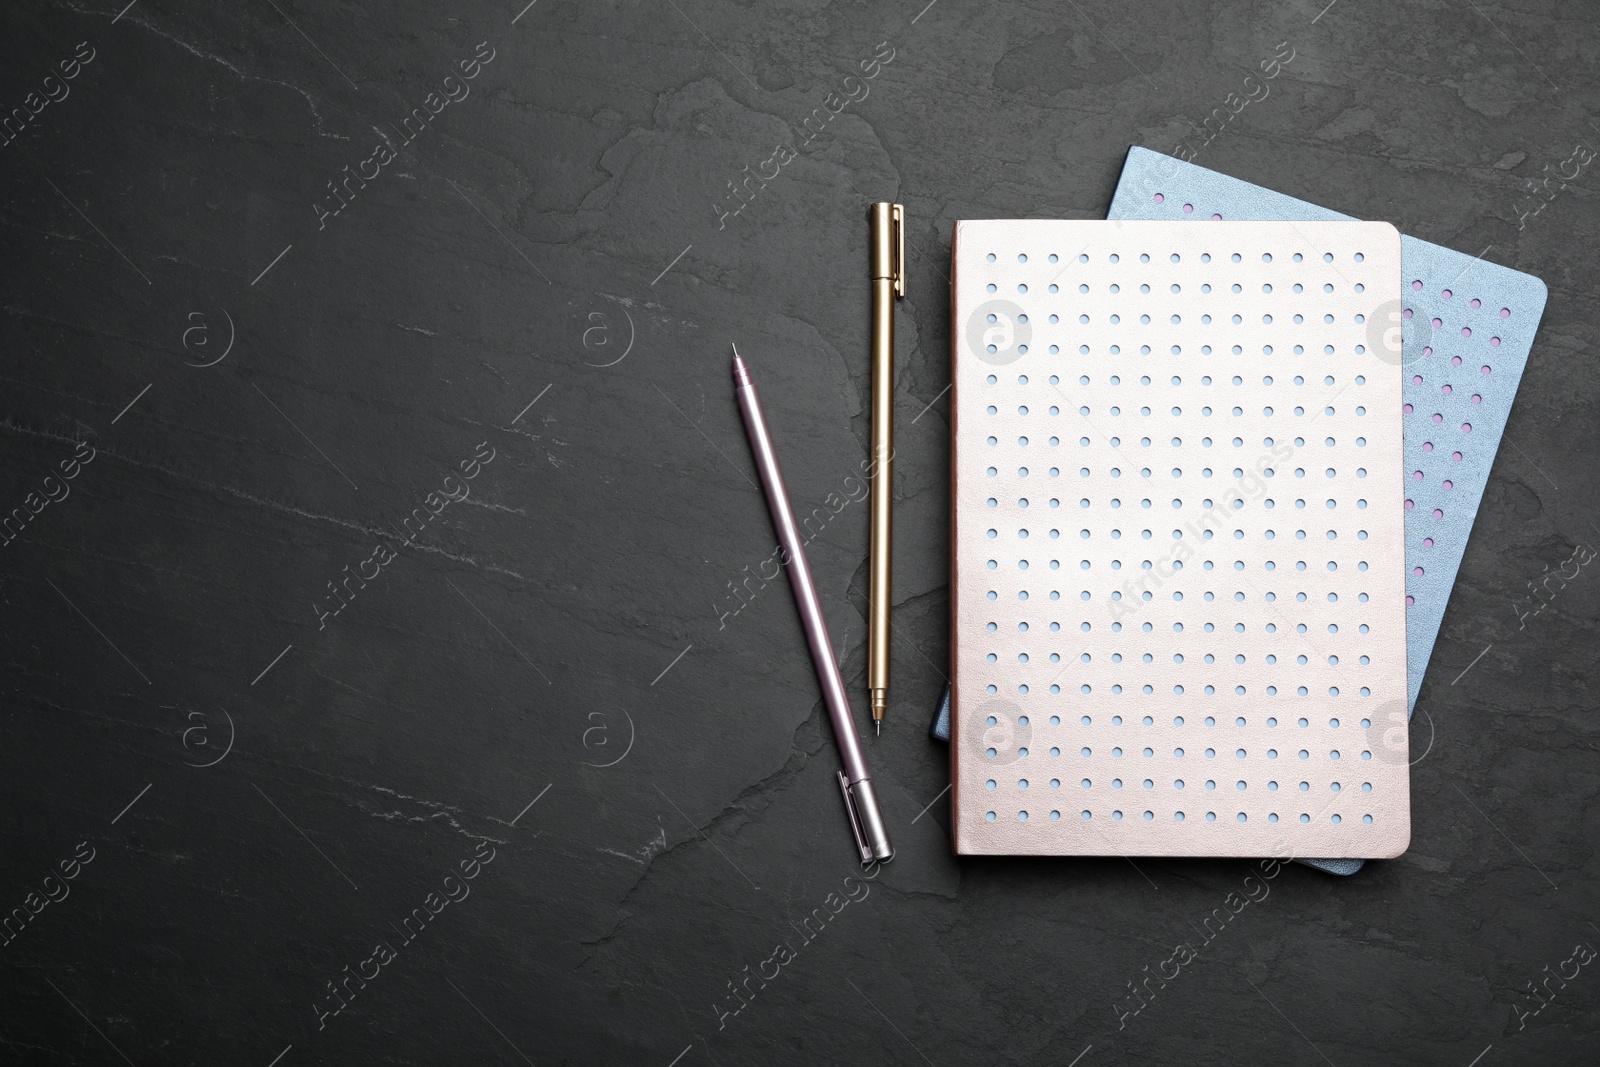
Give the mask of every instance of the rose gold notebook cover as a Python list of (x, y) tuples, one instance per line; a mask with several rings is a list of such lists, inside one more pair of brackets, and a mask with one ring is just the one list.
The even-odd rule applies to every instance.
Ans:
[(965, 854), (1396, 857), (1409, 842), (1400, 339), (1384, 309), (1400, 299), (1400, 237), (1391, 225), (1365, 222), (1134, 222), (999, 220), (957, 222), (953, 247), (952, 742), (955, 851)]

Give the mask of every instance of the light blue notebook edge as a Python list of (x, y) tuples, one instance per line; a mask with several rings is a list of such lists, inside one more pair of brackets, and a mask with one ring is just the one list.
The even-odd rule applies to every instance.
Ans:
[[(1444, 247), (1402, 235), (1402, 303), (1411, 313), (1402, 323), (1407, 408), (1406, 467), (1422, 477), (1409, 487), (1406, 519), (1408, 716), (1414, 708), (1473, 524), (1547, 300), (1548, 287), (1537, 277)], [(1355, 221), (1346, 215), (1141, 147), (1130, 146), (1107, 219), (1193, 219)], [(1301, 863), (1332, 874), (1349, 877), (1364, 867), (1363, 859), (1300, 859)], [(947, 684), (929, 732), (936, 740), (950, 740), (950, 692)], [(1446, 431), (1480, 434), (1470, 445), (1458, 444)], [(1484, 358), (1482, 383), (1471, 380), (1472, 363)], [(1435, 398), (1431, 378), (1443, 382), (1444, 394)], [(1515, 313), (1496, 322), (1497, 304)], [(1449, 538), (1449, 547), (1434, 553), (1435, 541)], [(1449, 279), (1436, 290), (1432, 284), (1448, 273)], [(1481, 347), (1487, 330), (1494, 347)], [(1436, 434), (1425, 422), (1429, 419), (1441, 428)], [(1444, 467), (1443, 456), (1451, 456), (1454, 466)], [(1463, 493), (1454, 494), (1455, 482), (1462, 482)]]

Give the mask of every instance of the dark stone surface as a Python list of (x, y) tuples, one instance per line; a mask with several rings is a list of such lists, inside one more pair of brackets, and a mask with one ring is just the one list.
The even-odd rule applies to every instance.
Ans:
[[(1523, 185), (1595, 139), (1597, 13), (1579, 4), (1178, 3), (772, 2), (665, 0), (330, 4), (298, 0), (222, 3), (15, 4), (5, 17), (0, 107), (10, 114), (86, 39), (95, 55), (0, 153), (2, 513), (21, 506), (84, 440), (96, 453), (0, 554), (4, 673), (0, 891), (16, 918), (3, 949), (0, 1059), (20, 1063), (198, 1063), (895, 1064), (1592, 1063), (1600, 980), (1587, 965), (1537, 1003), (1525, 991), (1600, 936), (1596, 909), (1596, 588), (1588, 571), (1520, 630), (1512, 598), (1600, 533), (1595, 524), (1594, 201), (1587, 172), (1519, 230)], [(1346, 881), (1287, 867), (1209, 943), (1197, 928), (1253, 870), (1247, 861), (954, 860), (947, 845), (946, 751), (923, 732), (946, 658), (948, 233), (958, 217), (1101, 217), (1129, 143), (1167, 150), (1284, 39), (1296, 61), (1196, 162), (1543, 276), (1551, 299), (1418, 706), (1412, 851)], [(787, 586), (768, 583), (735, 615), (729, 590), (774, 547), (727, 377), (728, 341), (750, 356), (801, 509), (851, 497), (867, 436), (865, 203), (885, 197), (907, 204), (913, 277), (900, 317), (895, 681), (888, 732), (869, 749), (900, 857), (871, 882), (856, 882), (827, 730)], [(864, 708), (866, 506), (853, 500), (827, 521), (811, 554), (860, 710)], [(833, 92), (865, 86), (736, 217), (726, 184), (757, 170)], [(397, 127), (485, 40), (495, 56), (411, 143)], [(495, 457), (410, 541), (398, 530), (483, 442)], [(399, 153), (320, 229), (317, 206), (387, 138)], [(1201, 951), (1135, 1015), (1128, 991), (1187, 941)], [(365, 568), (394, 555), (336, 617), (328, 583)], [(401, 921), (447, 887), (468, 894), (406, 937)], [(379, 968), (338, 1015), (327, 983)], [(728, 983), (777, 971), (736, 1016)], [(894, 56), (869, 82), (845, 83), (882, 41)]]

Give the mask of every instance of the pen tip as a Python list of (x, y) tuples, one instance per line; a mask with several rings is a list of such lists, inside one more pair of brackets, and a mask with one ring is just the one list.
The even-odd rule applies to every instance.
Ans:
[(881, 736), (881, 732), (882, 720), (878, 720), (875, 724), (876, 735)]

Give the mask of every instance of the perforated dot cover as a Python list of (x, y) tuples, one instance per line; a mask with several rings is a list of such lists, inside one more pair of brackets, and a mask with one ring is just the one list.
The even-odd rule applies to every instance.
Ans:
[(1400, 237), (1387, 223), (1220, 223), (1206, 228), (1157, 222), (994, 221), (957, 222), (953, 255), (953, 835), (958, 853), (1395, 857), (1409, 842), (1401, 417), (1401, 348), (1397, 331), (1380, 313), (1400, 295)]

